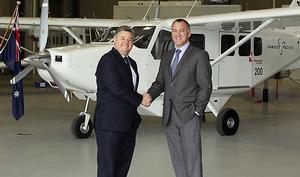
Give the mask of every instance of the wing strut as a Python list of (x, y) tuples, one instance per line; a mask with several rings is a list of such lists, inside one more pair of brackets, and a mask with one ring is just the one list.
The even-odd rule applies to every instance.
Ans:
[(67, 32), (69, 34), (80, 44), (84, 44), (84, 43), (72, 30), (67, 27), (60, 27)]
[[(197, 0), (195, 0), (187, 15), (186, 17), (189, 17), (193, 9), (197, 2)], [(200, 4), (201, 6), (201, 2), (200, 0)]]
[(222, 60), (223, 58), (227, 56), (232, 52), (249, 40), (251, 38), (264, 29), (268, 26), (273, 22), (276, 20), (274, 19), (269, 19), (263, 23), (258, 27), (246, 36), (241, 40), (234, 45), (226, 51), (217, 57), (215, 60), (211, 62), (211, 66), (215, 65), (216, 64)]

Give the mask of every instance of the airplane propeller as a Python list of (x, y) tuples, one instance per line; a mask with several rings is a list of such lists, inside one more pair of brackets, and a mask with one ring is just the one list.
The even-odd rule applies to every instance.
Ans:
[(23, 59), (23, 61), (29, 64), (30, 65), (20, 72), (20, 73), (10, 80), (10, 84), (14, 84), (21, 80), (34, 68), (42, 69), (47, 70), (50, 75), (58, 87), (59, 90), (64, 96), (69, 103), (70, 99), (70, 98), (67, 91), (64, 86), (64, 82), (53, 72), (49, 66), (51, 62), (51, 58), (50, 54), (46, 51), (45, 50), (47, 42), (48, 34), (48, 11), (49, 7), (48, 0), (44, 0), (42, 4), (41, 17), (40, 25), (39, 46), (39, 52), (36, 54), (30, 56)]
[(39, 51), (42, 52), (43, 52), (45, 48), (47, 43), (48, 33), (48, 11), (49, 7), (48, 0), (44, 0), (42, 5), (41, 16), (40, 26), (39, 43)]

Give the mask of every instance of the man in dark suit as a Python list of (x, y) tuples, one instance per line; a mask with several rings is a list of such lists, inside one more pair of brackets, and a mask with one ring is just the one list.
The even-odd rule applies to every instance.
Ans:
[(95, 114), (95, 126), (96, 138), (98, 149), (97, 157), (98, 167), (97, 177), (126, 177), (128, 172), (134, 151), (136, 135), (136, 131), (141, 121), (141, 117), (137, 112), (137, 107), (142, 103), (143, 96), (136, 92), (137, 90), (139, 79), (136, 62), (127, 55), (129, 53), (133, 45), (133, 32), (131, 28), (127, 26), (122, 26), (117, 29), (114, 39), (114, 47), (100, 59), (96, 72), (97, 84), (97, 100)]
[(189, 38), (191, 34), (190, 27), (187, 21), (183, 19), (176, 19), (172, 25), (172, 38), (175, 44), (175, 49), (168, 51), (161, 61), (159, 71), (157, 75), (156, 80), (148, 90), (148, 105), (164, 91), (163, 124), (175, 173), (177, 177), (203, 177), (202, 166), (202, 154), (200, 128), (201, 120), (210, 97), (212, 89), (211, 70), (208, 53), (193, 46), (189, 42)]

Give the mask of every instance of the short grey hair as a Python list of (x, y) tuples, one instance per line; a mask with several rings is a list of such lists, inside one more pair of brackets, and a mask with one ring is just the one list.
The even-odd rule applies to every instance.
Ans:
[(189, 30), (190, 30), (190, 25), (185, 19), (179, 18), (175, 20), (174, 20), (172, 24), (172, 28), (175, 22), (183, 23), (182, 22), (186, 24)]
[(118, 27), (116, 30), (115, 36), (116, 35), (121, 32), (123, 31), (130, 32), (132, 35), (134, 39), (134, 33), (135, 33), (133, 29), (126, 25), (121, 25), (123, 26)]

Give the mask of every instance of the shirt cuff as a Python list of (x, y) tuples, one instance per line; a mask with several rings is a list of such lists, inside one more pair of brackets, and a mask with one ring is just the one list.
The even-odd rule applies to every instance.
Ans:
[(198, 112), (195, 111), (195, 114), (198, 116), (200, 116)]

